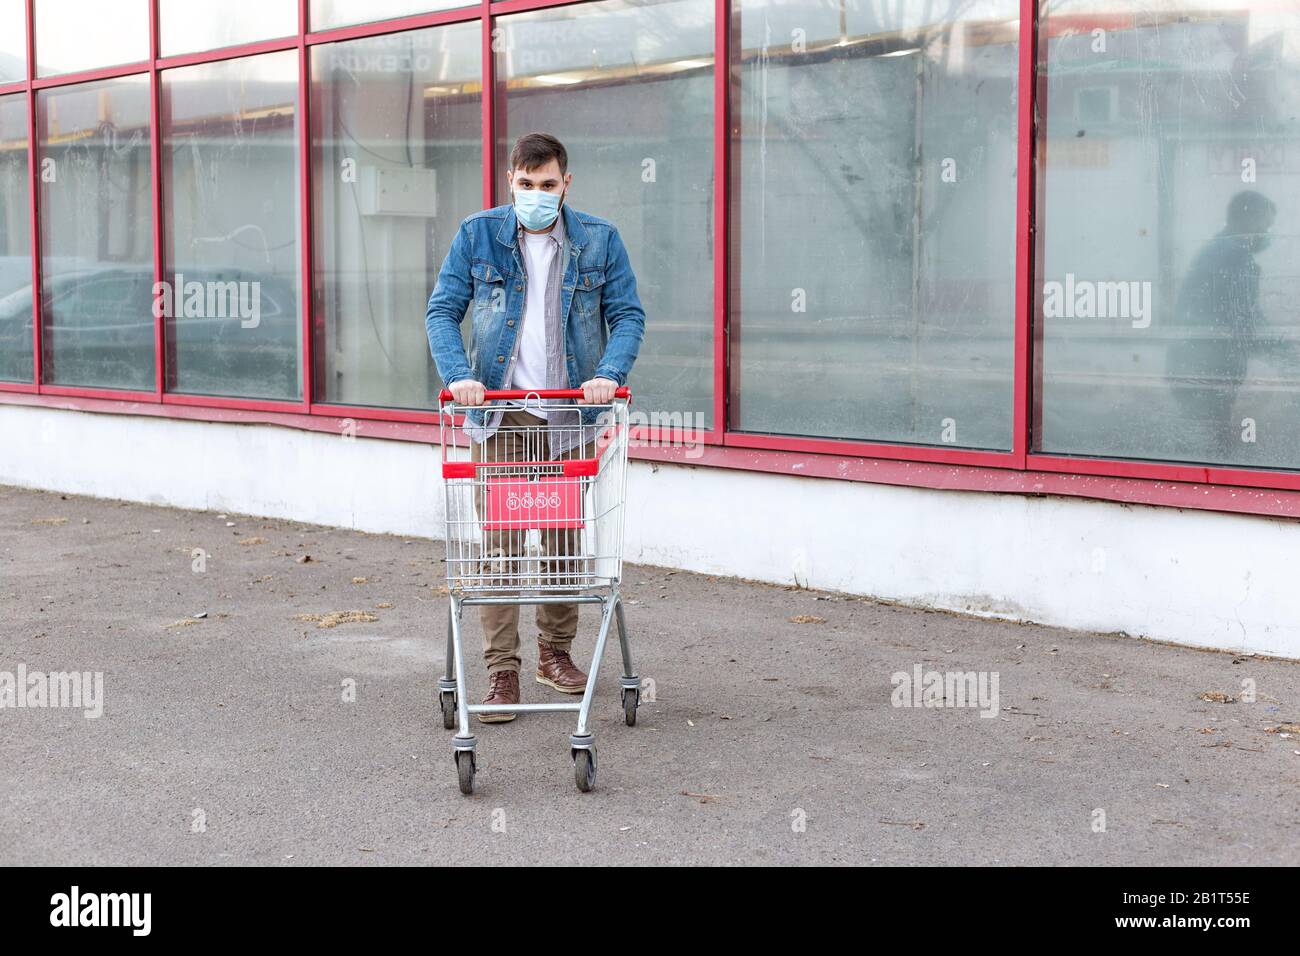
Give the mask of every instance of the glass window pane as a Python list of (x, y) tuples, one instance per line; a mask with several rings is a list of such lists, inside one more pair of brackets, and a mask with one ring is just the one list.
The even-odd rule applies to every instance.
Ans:
[(18, 82), (26, 79), (27, 60), (25, 0), (0, 0), (0, 83)]
[(1039, 326), (1042, 344), (1041, 408), (1035, 412), (1035, 448), (1044, 452), (1290, 469), (1300, 468), (1300, 278), (1300, 235), (1292, 226), (1300, 211), (1300, 3), (1101, 1), (1053, 5), (1043, 14), (1041, 55), (1046, 64), (1045, 143), (1040, 148)]
[(393, 407), (429, 408), (442, 387), (430, 354), (423, 323), (411, 318), (422, 314), (442, 261), (462, 219), (481, 208), (482, 184), (480, 26), (475, 22), (312, 47), (315, 219), (315, 395), (319, 401)]
[(551, 132), (565, 144), (573, 179), (565, 201), (576, 209), (606, 218), (616, 226), (628, 250), (647, 317), (646, 338), (629, 382), (640, 410), (663, 416), (665, 424), (712, 427), (713, 365), (713, 0), (603, 0), (597, 2), (500, 17), (497, 59), (502, 140), (498, 144), (498, 198), (509, 202), (505, 173), (514, 139), (532, 130)]
[(310, 11), (310, 28), (315, 31), (359, 23), (371, 22), (468, 6), (478, 6), (476, 0), (311, 0)]
[(208, 50), (240, 44), (278, 38), (296, 34), (298, 26), (298, 0), (159, 0), (161, 54), (165, 56)]
[(806, 0), (737, 0), (732, 69), (741, 86), (733, 104), (731, 426), (735, 430), (1008, 450), (1011, 440), (1015, 250), (1015, 194), (1018, 4), (1012, 0), (991, 0), (945, 5)]
[(42, 379), (51, 384), (154, 390), (153, 248), (148, 79), (142, 75), (39, 91), (37, 95), (40, 188), (42, 277)]
[(35, 0), (35, 27), (38, 76), (46, 76), (148, 60), (149, 55), (149, 5), (141, 0)]
[(30, 212), (27, 111), (25, 93), (0, 97), (0, 381), (32, 382), (33, 378)]
[(165, 264), (173, 296), (168, 323), (168, 390), (198, 394), (295, 400), (301, 396), (300, 360), (302, 331), (298, 303), (299, 272), (296, 127), (297, 53), (292, 50), (168, 70), (162, 74), (163, 95)]

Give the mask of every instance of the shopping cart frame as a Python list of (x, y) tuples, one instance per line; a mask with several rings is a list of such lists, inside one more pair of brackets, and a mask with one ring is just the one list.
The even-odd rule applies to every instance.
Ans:
[[(453, 535), (464, 536), (464, 528), (453, 527), (453, 481), (464, 481), (468, 470), (464, 462), (451, 462), (452, 447), (463, 447), (465, 412), (475, 408), (485, 409), (485, 415), (510, 406), (492, 404), (555, 399), (574, 400), (584, 398), (582, 389), (544, 390), (486, 390), (482, 405), (470, 406), (456, 404), (450, 391), (444, 389), (439, 397), (446, 518), (446, 556), (449, 599), (445, 662), (438, 688), (444, 729), (456, 729), (452, 742), (460, 791), (468, 795), (474, 793), (477, 762), (477, 740), (470, 727), (470, 716), (482, 713), (577, 713), (576, 730), (568, 737), (577, 788), (584, 793), (594, 789), (597, 765), (596, 741), (589, 725), (591, 707), (611, 625), (617, 630), (622, 660), (620, 687), (625, 725), (634, 727), (641, 698), (641, 680), (634, 667), (621, 594), (622, 544), (627, 458), (629, 388), (619, 387), (611, 403), (579, 406), (585, 409), (613, 413), (613, 429), (622, 428), (621, 469), (617, 519), (617, 557), (615, 573), (554, 593), (476, 594), (472, 577), (464, 572), (465, 557), (453, 557)], [(579, 702), (523, 703), (510, 705), (469, 703), (461, 625), (464, 607), (495, 605), (535, 606), (543, 604), (600, 605), (601, 619), (584, 692)], [(491, 462), (478, 464), (478, 468), (491, 467)]]

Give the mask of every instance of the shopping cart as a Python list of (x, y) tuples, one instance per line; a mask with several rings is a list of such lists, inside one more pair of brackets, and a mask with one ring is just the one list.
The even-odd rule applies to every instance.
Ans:
[[(609, 405), (547, 405), (548, 419), (542, 425), (518, 425), (506, 420), (501, 412), (536, 408), (538, 403), (582, 398), (582, 390), (487, 390), (483, 406), (458, 406), (447, 389), (439, 399), (446, 522), (446, 575), (450, 599), (445, 670), (438, 684), (444, 729), (456, 729), (453, 746), (461, 792), (473, 793), (476, 768), (476, 741), (469, 724), (471, 713), (577, 712), (577, 727), (569, 739), (577, 787), (586, 793), (594, 786), (597, 753), (588, 718), (611, 621), (615, 622), (624, 663), (620, 682), (625, 723), (633, 727), (640, 699), (640, 680), (633, 665), (620, 593), (621, 566), (627, 462), (629, 390), (624, 386)], [(550, 603), (600, 604), (601, 620), (585, 691), (578, 703), (470, 704), (465, 675), (461, 617), (466, 606), (511, 604), (527, 606)], [(583, 424), (580, 408), (596, 412), (596, 424)], [(477, 407), (479, 416), (466, 415)]]

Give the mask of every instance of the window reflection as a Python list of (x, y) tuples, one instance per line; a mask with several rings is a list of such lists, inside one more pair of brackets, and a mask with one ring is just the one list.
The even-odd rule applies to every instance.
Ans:
[(423, 324), (410, 318), (422, 314), (441, 263), (462, 219), (481, 208), (482, 169), (479, 24), (470, 23), (313, 47), (313, 89), (316, 297), (316, 398), (321, 401), (395, 407), (431, 408), (441, 387), (429, 350)]
[(296, 34), (298, 29), (298, 0), (159, 0), (159, 19), (161, 54), (167, 56), (283, 37)]
[(25, 0), (0, 0), (0, 83), (19, 82), (26, 80), (27, 60), (26, 38), (27, 34)]
[(1296, 307), (1300, 244), (1295, 227), (1300, 208), (1300, 3), (1275, 4), (1094, 1), (1051, 3), (1043, 13), (1040, 47), (1045, 64), (1045, 140), (1040, 146), (1040, 216), (1044, 224), (1039, 268), (1042, 351), (1041, 405), (1035, 421), (1035, 447), (1045, 452), (1283, 468), (1300, 468), (1300, 319)]
[(172, 297), (167, 333), (169, 390), (210, 395), (293, 400), (301, 396), (300, 362), (302, 334), (298, 305), (298, 193), (296, 135), (297, 53), (292, 50), (165, 71), (162, 75), (164, 155), (165, 264)]
[(648, 316), (645, 340), (629, 382), (640, 410), (661, 416), (663, 425), (711, 427), (713, 391), (713, 0), (606, 0), (599, 2), (501, 17), (497, 44), (500, 114), (498, 197), (506, 201), (505, 168), (514, 139), (531, 130), (549, 131), (566, 145), (573, 179), (568, 200), (574, 208), (609, 219), (619, 230), (638, 280), (638, 293)]
[(0, 381), (32, 382), (33, 378), (32, 314), (30, 236), (30, 206), (28, 168), (28, 138), (26, 101), (23, 93), (0, 97)]
[(41, 77), (148, 60), (149, 55), (149, 5), (141, 0), (35, 0), (35, 23), (37, 75)]
[(477, 5), (478, 0), (311, 0), (310, 17), (310, 28), (315, 31), (353, 24), (377, 21), (461, 7)]
[(42, 273), (42, 378), (46, 383), (154, 391), (154, 363), (152, 185), (149, 149), (149, 83), (143, 75), (37, 92)]
[(884, 5), (855, 0), (833, 5), (811, 0), (736, 0), (738, 27), (733, 44), (733, 73), (740, 81), (733, 105), (732, 256), (732, 426), (745, 431), (998, 449), (1011, 446), (1015, 239), (1015, 198), (1018, 5), (1010, 0), (962, 0), (936, 8), (919, 4)]

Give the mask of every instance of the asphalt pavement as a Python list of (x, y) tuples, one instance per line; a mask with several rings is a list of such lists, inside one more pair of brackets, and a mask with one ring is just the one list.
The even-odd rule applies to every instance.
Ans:
[[(1300, 664), (884, 605), (867, 599), (633, 565), (625, 567), (626, 614), (647, 696), (635, 728), (623, 725), (615, 644), (600, 673), (593, 719), (598, 751), (596, 790), (575, 790), (566, 715), (543, 714), (478, 728), (478, 792), (462, 796), (435, 699), (448, 610), (438, 542), (0, 487), (0, 864), (774, 864), (1300, 864)], [(90, 674), (79, 706), (24, 706), (51, 672)], [(534, 630), (524, 628), (524, 700), (562, 699), (533, 680)], [(584, 667), (593, 645), (596, 613), (584, 607), (575, 656)], [(471, 684), (483, 693), (477, 620), (467, 620)]]

